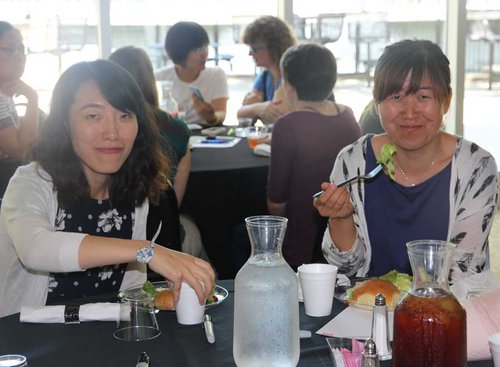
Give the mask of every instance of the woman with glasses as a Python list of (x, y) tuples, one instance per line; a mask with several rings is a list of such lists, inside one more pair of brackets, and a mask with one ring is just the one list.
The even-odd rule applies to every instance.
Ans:
[(238, 117), (258, 118), (266, 123), (272, 123), (279, 117), (289, 110), (279, 90), (281, 83), (281, 77), (279, 64), (282, 55), (287, 49), (295, 44), (296, 40), (289, 26), (279, 18), (272, 16), (264, 16), (257, 19), (246, 27), (241, 40), (250, 47), (249, 53), (254, 59), (257, 66), (264, 69), (258, 76), (254, 83), (252, 90), (245, 96), (242, 105), (238, 111)]
[[(179, 111), (185, 114), (181, 117), (188, 123), (200, 123), (204, 125), (221, 125), (225, 119), (228, 95), (227, 79), (223, 70), (218, 67), (205, 68), (205, 64), (207, 60), (209, 40), (207, 33), (202, 26), (194, 22), (178, 22), (169, 29), (165, 41), (165, 49), (169, 57), (175, 65), (158, 70), (155, 74), (156, 79), (160, 81), (166, 80), (173, 82), (172, 94), (179, 106)], [(193, 87), (199, 90), (200, 94), (193, 93)]]
[[(26, 155), (38, 132), (38, 96), (34, 89), (20, 79), (24, 72), (26, 57), (21, 33), (9, 23), (0, 20), (0, 172), (0, 197), (2, 196), (9, 178), (18, 164)], [(15, 96), (24, 96), (27, 100), (26, 114), (21, 118), (17, 115), (13, 98)]]

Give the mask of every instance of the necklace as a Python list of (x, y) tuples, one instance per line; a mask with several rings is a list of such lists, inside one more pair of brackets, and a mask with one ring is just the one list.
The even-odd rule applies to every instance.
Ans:
[[(405, 180), (412, 187), (416, 186), (416, 183), (412, 182), (410, 182), (410, 179), (403, 169), (402, 169), (400, 165), (396, 159), (393, 160), (396, 165), (398, 169), (401, 173)], [(432, 161), (427, 169), (429, 169), (434, 166), (435, 162), (435, 160), (432, 160)]]

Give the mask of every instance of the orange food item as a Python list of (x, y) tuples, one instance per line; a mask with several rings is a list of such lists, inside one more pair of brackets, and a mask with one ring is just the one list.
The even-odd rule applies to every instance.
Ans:
[(386, 299), (386, 303), (388, 307), (394, 307), (399, 301), (401, 297), (401, 294), (398, 288), (391, 282), (385, 280), (377, 279), (371, 279), (362, 282), (356, 285), (352, 293), (352, 301), (362, 305), (373, 306), (374, 304), (376, 295), (380, 293), (384, 294)]
[(157, 293), (154, 300), (155, 307), (160, 310), (171, 310), (175, 309), (175, 306), (173, 298), (173, 292), (171, 289), (167, 289)]

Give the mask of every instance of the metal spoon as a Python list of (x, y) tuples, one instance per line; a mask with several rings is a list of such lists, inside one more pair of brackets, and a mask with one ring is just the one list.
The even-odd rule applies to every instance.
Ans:
[[(368, 174), (355, 176), (339, 183), (338, 182), (337, 187), (340, 187), (357, 180), (366, 180), (374, 178), (382, 169), (384, 167), (380, 164), (379, 164), (371, 171)], [(320, 196), (324, 193), (324, 191), (320, 191), (313, 195), (313, 198), (316, 198)]]

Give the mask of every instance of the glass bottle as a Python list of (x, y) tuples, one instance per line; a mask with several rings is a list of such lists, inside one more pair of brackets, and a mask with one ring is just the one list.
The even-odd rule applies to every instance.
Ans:
[(254, 216), (245, 219), (252, 248), (251, 256), (237, 274), (235, 280), (233, 356), (237, 366), (296, 366), (300, 356), (299, 321), (298, 287), (297, 278), (294, 272), (282, 257), (281, 248), (286, 229), (287, 219), (282, 217), (274, 216)]
[(373, 309), (372, 320), (371, 337), (377, 346), (378, 354), (380, 361), (391, 359), (392, 353), (390, 342), (388, 310), (385, 297), (381, 292), (375, 297), (375, 301)]
[(466, 315), (464, 309), (455, 297), (449, 290), (448, 279), (452, 257), (455, 245), (449, 242), (433, 240), (420, 240), (407, 243), (407, 248), (413, 273), (413, 284), (408, 293), (396, 307), (394, 315), (393, 352), (393, 366), (402, 367), (419, 367), (423, 366), (444, 367), (463, 367), (467, 366), (466, 345)]
[(364, 367), (380, 367), (380, 363), (376, 345), (374, 341), (370, 338), (369, 338), (365, 341), (364, 348), (362, 355), (362, 361), (361, 366)]
[(167, 112), (174, 117), (178, 117), (179, 113), (179, 107), (177, 101), (173, 98), (172, 94), (173, 82), (171, 81), (161, 81), (162, 93), (162, 98), (160, 106), (163, 110)]

